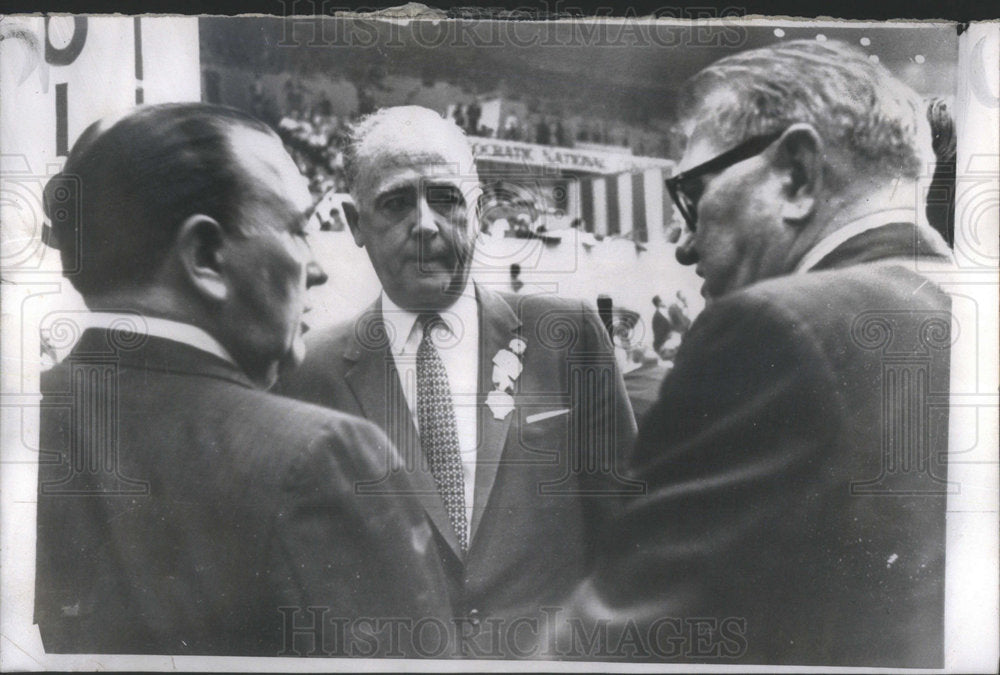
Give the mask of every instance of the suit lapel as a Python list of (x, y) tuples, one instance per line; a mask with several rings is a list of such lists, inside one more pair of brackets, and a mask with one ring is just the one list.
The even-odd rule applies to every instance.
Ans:
[(343, 355), (346, 360), (353, 363), (345, 372), (345, 380), (358, 402), (365, 418), (381, 427), (403, 458), (403, 467), (412, 488), (431, 520), (457, 556), (461, 557), (460, 546), (435, 482), (421, 448), (419, 436), (399, 380), (383, 320), (380, 299), (357, 320), (355, 330)]
[(350, 338), (344, 353), (344, 359), (353, 364), (347, 368), (344, 376), (348, 386), (358, 401), (364, 417), (376, 423), (388, 433), (395, 426), (390, 423), (389, 412), (394, 412), (387, 396), (387, 372), (391, 359), (385, 328), (382, 322), (380, 303), (376, 302), (374, 306), (365, 311), (356, 322), (354, 334)]
[(495, 481), (509, 429), (516, 412), (512, 411), (498, 421), (486, 403), (486, 397), (493, 388), (492, 382), (493, 358), (501, 349), (506, 349), (521, 323), (508, 303), (499, 295), (477, 285), (476, 289), (479, 306), (479, 336), (478, 419), (479, 439), (476, 464), (473, 517), (470, 526), (470, 545), (474, 545), (474, 539)]

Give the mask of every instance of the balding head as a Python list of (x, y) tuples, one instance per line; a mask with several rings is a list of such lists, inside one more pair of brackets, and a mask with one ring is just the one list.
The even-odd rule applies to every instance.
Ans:
[(352, 197), (359, 204), (370, 196), (372, 178), (386, 169), (416, 162), (439, 165), (441, 173), (467, 177), (470, 185), (478, 179), (473, 155), (466, 134), (454, 122), (429, 109), (418, 106), (401, 106), (382, 109), (365, 117), (352, 127), (351, 138), (345, 158), (345, 170)]

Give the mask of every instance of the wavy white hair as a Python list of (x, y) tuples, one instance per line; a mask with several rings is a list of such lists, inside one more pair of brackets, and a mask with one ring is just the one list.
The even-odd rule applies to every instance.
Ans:
[(795, 40), (736, 54), (715, 62), (688, 80), (682, 92), (682, 118), (688, 121), (708, 119), (714, 139), (725, 145), (735, 145), (751, 136), (779, 131), (798, 122), (811, 124), (831, 149), (840, 149), (852, 158), (853, 166), (836, 168), (828, 163), (833, 178), (848, 181), (860, 171), (874, 175), (915, 179), (924, 174), (934, 160), (925, 104), (914, 91), (853, 46), (837, 41)]

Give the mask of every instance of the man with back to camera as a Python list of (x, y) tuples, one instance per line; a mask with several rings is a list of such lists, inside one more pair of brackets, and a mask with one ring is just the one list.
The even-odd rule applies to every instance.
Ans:
[[(609, 620), (621, 635), (633, 621), (652, 645), (645, 658), (833, 666), (942, 667), (943, 661), (947, 416), (951, 299), (933, 282), (951, 269), (949, 251), (941, 237), (923, 221), (919, 181), (933, 161), (924, 107), (916, 94), (856, 49), (839, 42), (790, 41), (724, 58), (693, 77), (683, 94), (688, 146), (668, 187), (689, 231), (676, 256), (702, 276), (707, 306), (688, 331), (656, 403), (641, 426), (629, 475), (648, 485), (617, 523), (596, 573), (576, 592), (572, 616), (587, 621)], [(553, 644), (565, 648), (573, 632), (567, 629)]]
[[(356, 244), (365, 248), (383, 287), (379, 298), (359, 318), (310, 337), (310, 356), (282, 385), (283, 393), (366, 417), (384, 429), (402, 451), (441, 550), (461, 631), (477, 644), (466, 655), (514, 656), (493, 639), (519, 617), (533, 622), (541, 606), (564, 595), (590, 568), (601, 528), (619, 508), (622, 495), (641, 487), (618, 476), (636, 427), (607, 333), (594, 310), (583, 303), (549, 296), (501, 294), (469, 279), (477, 229), (480, 184), (467, 138), (454, 124), (428, 109), (411, 106), (383, 109), (360, 121), (354, 130), (347, 169), (354, 205), (344, 207)], [(506, 287), (506, 265), (500, 265), (495, 283)]]
[[(79, 318), (87, 327), (68, 358), (44, 375), (39, 478), (35, 617), (47, 652), (257, 655), (355, 654), (335, 633), (333, 621), (385, 617), (449, 619), (447, 591), (430, 528), (402, 475), (390, 476), (392, 490), (373, 496), (357, 495), (356, 485), (381, 478), (396, 453), (384, 435), (369, 422), (265, 393), (281, 367), (302, 361), (307, 288), (327, 279), (308, 247), (305, 228), (312, 204), (305, 182), (275, 134), (262, 123), (233, 109), (195, 103), (142, 106), (121, 117), (92, 124), (73, 147), (62, 173), (46, 187), (46, 203), (66, 273), (93, 313)], [(404, 637), (401, 653), (416, 654)], [(364, 655), (381, 655), (366, 642)]]
[(657, 295), (653, 297), (652, 302), (655, 308), (651, 323), (652, 327), (652, 346), (654, 351), (658, 352), (671, 333), (672, 329), (672, 324), (670, 320), (664, 312), (665, 306), (660, 296)]

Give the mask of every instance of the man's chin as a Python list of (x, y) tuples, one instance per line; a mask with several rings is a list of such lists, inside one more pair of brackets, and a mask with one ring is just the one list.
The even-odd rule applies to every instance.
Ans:
[(405, 309), (418, 311), (423, 310), (438, 310), (450, 307), (463, 292), (468, 279), (459, 280), (449, 275), (442, 275), (431, 278), (425, 276), (400, 289), (399, 298), (390, 296), (396, 304)]

